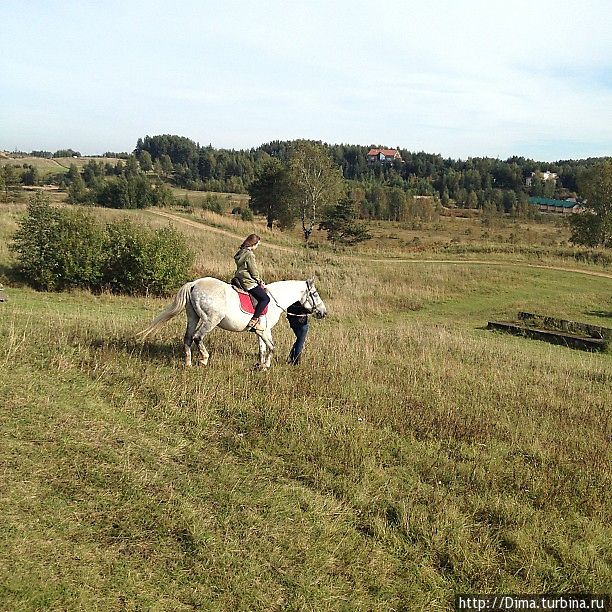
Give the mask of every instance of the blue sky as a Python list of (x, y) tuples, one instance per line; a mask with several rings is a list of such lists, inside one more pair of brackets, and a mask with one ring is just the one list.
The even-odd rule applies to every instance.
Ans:
[(163, 133), (178, 134), (218, 148), (250, 148), (275, 139), (309, 138), (331, 143), (395, 146), (453, 157), (522, 155), (544, 161), (612, 154), (612, 3), (608, 0), (563, 1), (433, 0), (237, 1), (98, 1), (8, 0), (0, 5), (0, 150), (52, 150), (71, 147), (85, 154), (133, 150), (139, 137)]

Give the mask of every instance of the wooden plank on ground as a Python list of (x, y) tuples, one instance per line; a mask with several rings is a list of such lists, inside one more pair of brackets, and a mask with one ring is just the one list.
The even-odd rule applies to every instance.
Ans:
[(549, 316), (526, 312), (518, 312), (518, 318), (521, 323), (530, 327), (535, 327), (548, 330), (559, 331), (580, 336), (586, 336), (599, 339), (612, 340), (612, 329), (594, 325), (581, 323)]
[(532, 327), (517, 323), (498, 321), (489, 321), (486, 329), (496, 330), (546, 341), (574, 348), (593, 351), (594, 350), (600, 351), (605, 349), (607, 344), (605, 339), (583, 336), (560, 331)]

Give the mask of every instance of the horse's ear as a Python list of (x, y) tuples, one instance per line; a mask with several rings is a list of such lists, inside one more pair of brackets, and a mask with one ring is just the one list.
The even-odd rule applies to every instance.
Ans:
[(308, 279), (308, 282), (314, 284), (316, 280), (316, 276), (314, 274), (312, 277)]

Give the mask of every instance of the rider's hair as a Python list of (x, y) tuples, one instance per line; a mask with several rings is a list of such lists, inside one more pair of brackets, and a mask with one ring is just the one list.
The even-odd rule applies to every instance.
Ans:
[(258, 243), (260, 241), (260, 237), (258, 235), (254, 234), (250, 234), (244, 241), (241, 246), (241, 248), (251, 247)]

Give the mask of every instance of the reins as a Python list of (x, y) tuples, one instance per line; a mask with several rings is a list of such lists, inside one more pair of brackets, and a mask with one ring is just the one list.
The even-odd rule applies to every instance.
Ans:
[(288, 316), (309, 316), (315, 314), (316, 306), (314, 298), (311, 292), (311, 285), (307, 282), (307, 291), (310, 298), (312, 302), (312, 306), (313, 310), (311, 312), (305, 313), (301, 315), (288, 312), (288, 309), (283, 308), (278, 302), (272, 293), (266, 288), (265, 290), (268, 295), (272, 298), (277, 306)]
[(273, 299), (275, 303), (288, 317), (291, 316), (308, 316), (314, 313), (313, 312), (307, 313), (302, 314), (304, 315), (300, 315), (288, 312), (288, 309), (283, 308), (278, 302), (272, 293), (267, 290), (267, 287), (266, 289), (266, 293)]
[(268, 295), (272, 298), (277, 306), (287, 314), (287, 310), (280, 305), (272, 293), (266, 288), (265, 290)]

